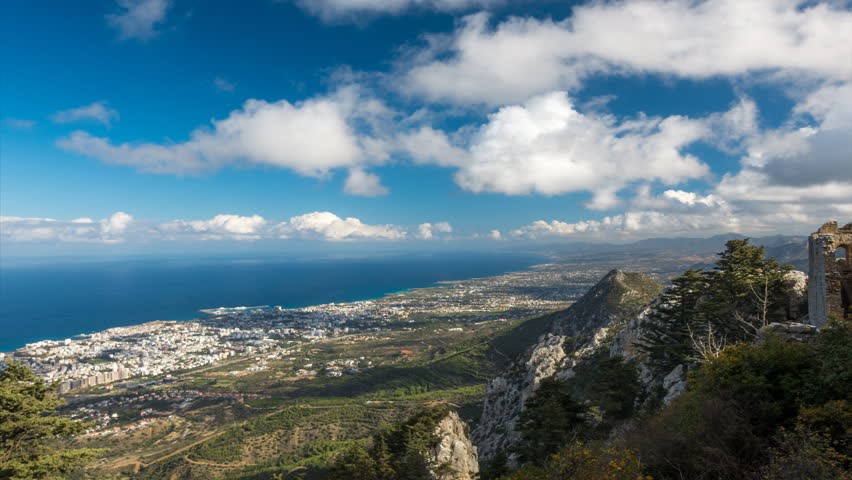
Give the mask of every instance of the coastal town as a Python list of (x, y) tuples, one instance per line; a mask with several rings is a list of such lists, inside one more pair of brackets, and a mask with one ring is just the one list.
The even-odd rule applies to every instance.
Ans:
[(119, 327), (62, 340), (45, 340), (29, 344), (8, 355), (27, 365), (46, 381), (57, 384), (60, 393), (67, 393), (101, 385), (109, 386), (136, 378), (154, 377), (211, 365), (229, 358), (256, 355), (262, 358), (286, 357), (298, 345), (336, 337), (358, 338), (353, 335), (404, 327), (423, 321), (447, 320), (473, 322), (506, 318), (520, 318), (566, 307), (603, 273), (595, 269), (575, 269), (569, 264), (544, 264), (522, 271), (499, 276), (443, 282), (434, 287), (409, 290), (372, 300), (326, 304), (293, 309), (266, 306), (246, 307), (221, 307), (202, 310), (205, 316), (193, 321), (157, 321), (133, 326)]

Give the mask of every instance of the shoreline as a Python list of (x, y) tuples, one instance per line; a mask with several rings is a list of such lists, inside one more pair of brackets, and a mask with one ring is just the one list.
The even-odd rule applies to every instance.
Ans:
[(391, 297), (409, 294), (421, 290), (440, 288), (446, 288), (461, 282), (496, 278), (510, 275), (516, 273), (529, 271), (551, 264), (550, 259), (537, 255), (539, 261), (520, 269), (509, 269), (499, 274), (493, 275), (474, 275), (467, 278), (459, 278), (448, 280), (437, 280), (428, 285), (404, 288), (390, 291), (377, 295), (371, 295), (341, 302), (330, 302), (318, 303), (296, 307), (285, 307), (265, 305), (249, 306), (238, 306), (230, 307), (226, 306), (201, 308), (196, 310), (197, 313), (202, 313), (208, 317), (196, 315), (191, 318), (180, 318), (158, 319), (121, 325), (115, 325), (105, 328), (75, 333), (71, 335), (42, 337), (37, 340), (27, 341), (12, 349), (0, 350), (0, 359), (13, 355), (16, 351), (41, 342), (61, 342), (104, 332), (116, 328), (127, 328), (155, 324), (159, 322), (171, 323), (176, 322), (197, 322), (217, 315), (216, 311), (221, 309), (220, 315), (224, 313), (231, 314), (243, 311), (247, 312), (258, 309), (267, 309), (280, 308), (286, 311), (297, 311), (303, 309), (309, 309), (332, 305), (343, 305), (382, 300)]

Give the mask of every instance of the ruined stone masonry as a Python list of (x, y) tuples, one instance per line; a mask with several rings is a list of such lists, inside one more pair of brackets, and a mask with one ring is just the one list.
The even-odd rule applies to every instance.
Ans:
[(809, 237), (808, 313), (809, 323), (818, 327), (825, 323), (829, 317), (850, 318), (852, 311), (850, 304), (852, 297), (852, 257), (849, 252), (852, 247), (852, 222), (840, 228), (835, 220), (826, 223)]

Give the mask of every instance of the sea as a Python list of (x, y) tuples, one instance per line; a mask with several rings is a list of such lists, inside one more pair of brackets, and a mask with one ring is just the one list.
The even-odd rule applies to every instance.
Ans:
[(333, 302), (345, 302), (377, 298), (409, 289), (433, 286), (437, 282), (492, 276), (525, 269), (545, 260), (536, 255), (497, 253), (439, 253), (417, 254), (400, 254), (298, 258), (162, 258), (154, 257), (99, 260), (4, 261), (0, 266), (0, 352), (8, 352), (32, 342), (47, 339), (61, 340), (78, 334), (158, 320), (189, 320), (203, 316), (198, 310), (210, 308), (265, 305), (295, 308)]

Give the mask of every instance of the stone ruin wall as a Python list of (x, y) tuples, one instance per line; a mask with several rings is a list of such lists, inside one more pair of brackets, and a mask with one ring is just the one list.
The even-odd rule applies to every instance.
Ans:
[[(839, 228), (837, 222), (832, 221), (824, 224), (820, 229), (809, 237), (808, 313), (809, 323), (818, 327), (825, 323), (829, 317), (848, 318), (852, 315), (850, 304), (852, 297), (852, 241), (852, 223)], [(841, 246), (846, 250), (845, 258), (837, 258), (836, 253)]]

